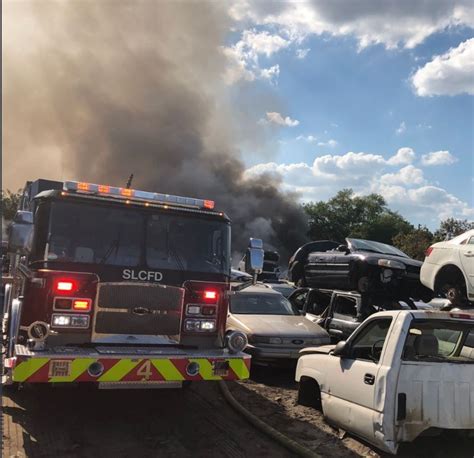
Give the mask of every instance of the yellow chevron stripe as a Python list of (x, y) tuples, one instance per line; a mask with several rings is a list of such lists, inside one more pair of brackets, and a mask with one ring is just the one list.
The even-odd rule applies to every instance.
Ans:
[(228, 359), (230, 366), (235, 373), (238, 377), (240, 379), (245, 379), (249, 378), (249, 371), (245, 363), (244, 359)]
[(20, 363), (14, 368), (13, 373), (13, 382), (22, 382), (26, 380), (45, 365), (49, 362), (49, 358), (39, 358), (35, 359), (29, 359)]
[(181, 381), (185, 379), (179, 371), (170, 360), (162, 359), (152, 359), (152, 363), (157, 370), (163, 377), (167, 381)]
[(207, 359), (202, 358), (198, 359), (189, 359), (190, 362), (195, 362), (199, 364), (200, 368), (200, 369), (199, 373), (204, 380), (222, 380), (222, 376), (215, 376), (213, 373), (212, 367), (212, 363)]
[(112, 382), (119, 381), (143, 360), (120, 359), (117, 363), (101, 376), (98, 379), (99, 382)]
[(97, 361), (97, 359), (89, 358), (81, 358), (79, 359), (75, 359), (71, 361), (70, 374), (69, 376), (57, 376), (49, 378), (49, 382), (72, 382), (88, 369), (87, 368), (93, 363)]

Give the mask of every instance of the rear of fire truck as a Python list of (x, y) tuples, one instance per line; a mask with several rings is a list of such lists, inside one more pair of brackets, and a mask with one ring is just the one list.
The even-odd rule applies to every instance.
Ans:
[(62, 383), (83, 382), (96, 383), (100, 388), (121, 387), (177, 387), (189, 381), (246, 379), (249, 375), (250, 357), (242, 352), (246, 345), (246, 336), (238, 331), (226, 335), (225, 328), (228, 307), (230, 266), (230, 222), (226, 214), (214, 210), (214, 201), (182, 197), (81, 182), (59, 182), (38, 180), (27, 184), (22, 201), (23, 223), (11, 229), (9, 249), (11, 253), (13, 282), (5, 290), (3, 325), (4, 363), (3, 384), (24, 383)]

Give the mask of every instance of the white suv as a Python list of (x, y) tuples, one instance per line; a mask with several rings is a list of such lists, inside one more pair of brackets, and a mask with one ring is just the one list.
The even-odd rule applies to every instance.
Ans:
[(428, 248), (425, 254), (426, 256), (420, 272), (420, 279), (423, 284), (435, 292), (435, 294), (446, 296), (453, 304), (463, 304), (466, 300), (474, 302), (474, 230), (470, 230), (448, 241), (436, 243)]

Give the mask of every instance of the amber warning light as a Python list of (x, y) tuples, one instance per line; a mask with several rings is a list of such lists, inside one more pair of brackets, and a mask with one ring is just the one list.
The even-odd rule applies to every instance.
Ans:
[[(146, 201), (145, 205), (153, 202), (170, 204), (180, 206), (198, 208), (209, 210), (213, 210), (216, 203), (212, 200), (207, 200), (159, 193), (143, 191), (127, 188), (123, 188), (100, 184), (96, 184), (84, 182), (66, 181), (63, 185), (63, 191), (72, 191), (90, 194), (96, 194), (118, 198), (131, 198), (135, 201)], [(129, 201), (125, 203), (131, 203)]]

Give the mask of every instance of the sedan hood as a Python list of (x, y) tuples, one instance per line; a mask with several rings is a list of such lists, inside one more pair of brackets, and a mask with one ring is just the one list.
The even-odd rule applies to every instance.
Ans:
[(327, 332), (321, 327), (302, 316), (270, 315), (257, 315), (233, 314), (228, 320), (228, 326), (237, 327), (243, 332), (259, 336), (298, 337), (320, 337), (327, 336)]

